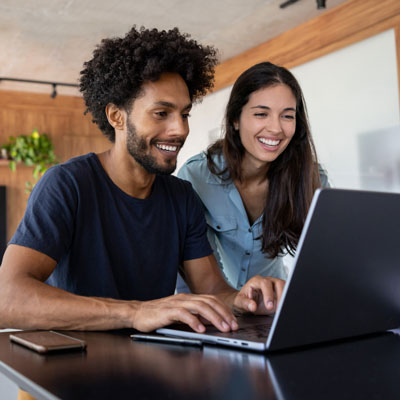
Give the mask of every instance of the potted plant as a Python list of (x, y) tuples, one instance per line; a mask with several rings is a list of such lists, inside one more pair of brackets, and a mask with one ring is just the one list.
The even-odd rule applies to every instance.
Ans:
[(12, 171), (15, 171), (17, 167), (17, 163), (22, 162), (29, 166), (33, 166), (33, 173), (34, 181), (33, 185), (30, 181), (26, 181), (26, 192), (30, 192), (40, 177), (46, 172), (49, 167), (58, 163), (57, 157), (55, 156), (51, 139), (45, 134), (40, 134), (36, 128), (31, 135), (20, 135), (17, 137), (10, 136), (8, 143), (1, 147), (7, 151), (9, 159), (9, 166)]

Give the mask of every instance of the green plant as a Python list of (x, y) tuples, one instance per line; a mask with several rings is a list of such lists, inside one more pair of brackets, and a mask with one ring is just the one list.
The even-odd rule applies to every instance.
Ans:
[(55, 156), (51, 139), (45, 134), (39, 134), (38, 130), (35, 129), (31, 135), (20, 135), (17, 137), (9, 136), (9, 143), (5, 144), (1, 147), (6, 149), (10, 159), (9, 166), (12, 171), (15, 171), (17, 167), (17, 163), (22, 162), (29, 166), (33, 166), (33, 176), (35, 181), (33, 184), (27, 180), (26, 185), (26, 191), (30, 192), (40, 177), (46, 172), (49, 167), (58, 163), (57, 157)]

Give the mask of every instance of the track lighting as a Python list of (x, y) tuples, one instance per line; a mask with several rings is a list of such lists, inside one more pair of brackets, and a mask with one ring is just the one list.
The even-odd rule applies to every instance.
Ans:
[(292, 4), (297, 2), (299, 0), (288, 0), (284, 2), (285, 3), (280, 4), (280, 8), (284, 8)]
[(58, 86), (54, 83), (52, 84), (53, 88), (53, 91), (50, 96), (51, 98), (55, 98), (57, 95), (56, 86)]
[(50, 93), (50, 97), (54, 99), (57, 95), (57, 86), (80, 87), (78, 86), (80, 85), (75, 84), (56, 82), (45, 81), (31, 80), (12, 78), (4, 78), (0, 77), (0, 83), (3, 79), (5, 81), (9, 81), (20, 82), (29, 83), (42, 84), (51, 85), (53, 89), (51, 95)]

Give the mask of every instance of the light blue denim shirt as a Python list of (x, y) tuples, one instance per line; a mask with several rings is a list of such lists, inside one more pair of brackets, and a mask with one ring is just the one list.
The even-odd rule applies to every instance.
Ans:
[[(287, 273), (283, 261), (283, 257), (270, 258), (261, 251), (261, 242), (259, 238), (262, 233), (262, 214), (251, 226), (239, 192), (231, 180), (225, 181), (210, 172), (207, 166), (207, 161), (205, 153), (201, 153), (188, 159), (178, 173), (178, 177), (190, 181), (201, 200), (204, 206), (206, 220), (208, 228), (208, 237), (216, 258), (225, 277), (231, 286), (239, 290), (254, 275), (268, 276), (286, 279)], [(222, 155), (214, 158), (217, 168), (222, 170), (225, 162)], [(187, 291), (181, 278), (177, 284), (177, 292)], [(323, 186), (327, 186), (327, 178), (321, 169), (321, 178), (323, 182)]]

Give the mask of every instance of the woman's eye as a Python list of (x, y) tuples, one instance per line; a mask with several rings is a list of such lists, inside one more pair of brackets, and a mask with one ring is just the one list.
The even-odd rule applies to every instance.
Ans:
[(265, 113), (255, 113), (254, 115), (257, 117), (265, 117), (269, 114)]
[(284, 119), (293, 120), (295, 119), (295, 116), (293, 115), (284, 115), (283, 117)]

